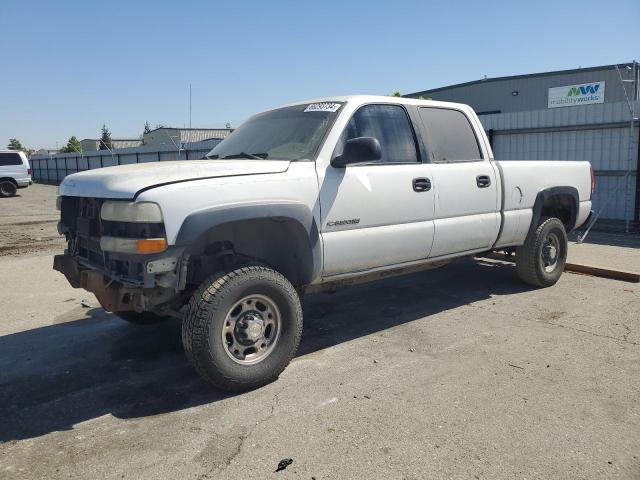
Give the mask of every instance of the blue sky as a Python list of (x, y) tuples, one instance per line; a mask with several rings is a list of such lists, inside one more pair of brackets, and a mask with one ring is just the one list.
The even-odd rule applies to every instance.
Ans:
[(483, 78), (625, 62), (640, 57), (640, 0), (522, 1), (518, 0), (378, 1), (201, 1), (52, 1), (2, 0), (0, 7), (0, 63), (0, 149), (13, 136), (30, 148), (55, 147), (74, 135), (79, 138), (96, 137), (105, 122), (115, 138), (139, 136), (146, 120), (153, 125), (189, 126), (188, 85), (193, 84), (193, 127), (219, 127), (230, 121), (234, 127), (252, 113), (290, 101), (329, 95), (356, 93), (387, 94), (397, 90), (405, 93)]

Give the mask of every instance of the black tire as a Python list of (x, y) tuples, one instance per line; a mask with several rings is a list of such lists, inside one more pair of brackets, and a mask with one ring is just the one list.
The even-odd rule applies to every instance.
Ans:
[(129, 323), (137, 325), (149, 325), (163, 322), (169, 317), (165, 317), (149, 312), (144, 312), (140, 313), (133, 311), (123, 311), (114, 313), (116, 316)]
[(13, 181), (6, 180), (4, 181), (0, 181), (0, 197), (5, 198), (11, 197), (15, 195), (17, 190), (17, 185), (12, 182)]
[(516, 249), (516, 262), (517, 274), (523, 282), (540, 287), (546, 287), (554, 285), (558, 280), (564, 270), (568, 248), (568, 238), (563, 224), (558, 218), (542, 218), (537, 228), (528, 235), (524, 244)]
[[(213, 386), (230, 391), (246, 391), (274, 381), (289, 363), (297, 351), (302, 333), (303, 319), (301, 304), (295, 289), (283, 275), (269, 268), (261, 266), (250, 266), (237, 269), (228, 273), (212, 275), (202, 283), (192, 296), (182, 326), (183, 344), (187, 358), (201, 377)], [(277, 326), (271, 328), (259, 314), (261, 298), (277, 313)], [(251, 332), (263, 336), (253, 340), (242, 336), (248, 332), (247, 322), (262, 322), (261, 333)], [(245, 304), (250, 305), (253, 298), (255, 310), (245, 310)], [(231, 352), (238, 345), (244, 351)], [(266, 338), (269, 327), (272, 340)], [(253, 348), (255, 352), (242, 356)]]

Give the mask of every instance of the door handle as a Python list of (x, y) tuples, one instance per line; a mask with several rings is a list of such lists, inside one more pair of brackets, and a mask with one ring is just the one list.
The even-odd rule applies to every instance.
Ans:
[(490, 186), (491, 184), (491, 180), (489, 176), (487, 175), (480, 175), (476, 177), (477, 186), (480, 188), (485, 188)]
[(431, 189), (431, 182), (429, 178), (420, 177), (418, 178), (414, 178), (412, 182), (413, 190), (417, 192), (421, 192), (428, 191)]

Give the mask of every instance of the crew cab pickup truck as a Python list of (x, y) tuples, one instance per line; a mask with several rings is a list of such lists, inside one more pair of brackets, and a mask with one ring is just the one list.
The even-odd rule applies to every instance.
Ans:
[(68, 248), (54, 259), (54, 268), (64, 273), (71, 285), (92, 291), (104, 308), (132, 323), (157, 322), (168, 316), (182, 318), (182, 337), (187, 358), (205, 380), (222, 389), (247, 390), (275, 380), (295, 354), (301, 336), (303, 317), (299, 296), (310, 291), (334, 290), (338, 285), (442, 266), (455, 259), (497, 250), (514, 251), (518, 277), (536, 287), (551, 287), (562, 273), (567, 255), (567, 232), (582, 225), (590, 215), (594, 176), (587, 161), (495, 161), (480, 121), (468, 105), (379, 96), (343, 96), (292, 104), (254, 115), (201, 160), (138, 164), (87, 171), (67, 176), (59, 187), (60, 232), (66, 236)]

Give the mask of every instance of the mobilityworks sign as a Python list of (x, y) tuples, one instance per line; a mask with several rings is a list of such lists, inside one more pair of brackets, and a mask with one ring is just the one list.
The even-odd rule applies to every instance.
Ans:
[(582, 84), (550, 88), (548, 90), (548, 108), (574, 106), (591, 104), (604, 103), (605, 87), (605, 81)]

